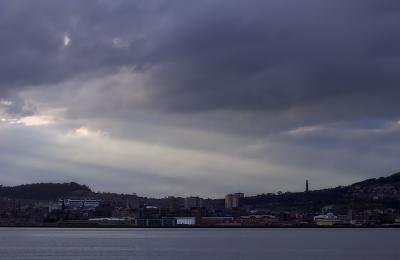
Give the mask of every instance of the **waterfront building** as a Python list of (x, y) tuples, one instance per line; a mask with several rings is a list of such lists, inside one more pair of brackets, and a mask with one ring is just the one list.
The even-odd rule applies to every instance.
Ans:
[(240, 220), (242, 224), (243, 225), (270, 225), (277, 222), (277, 218), (275, 216), (271, 215), (265, 215), (267, 214), (262, 215), (258, 215), (253, 214), (253, 215), (240, 216)]
[(314, 219), (316, 225), (321, 226), (332, 226), (338, 223), (338, 217), (336, 216), (332, 213), (327, 213), (327, 214), (315, 216)]
[(198, 197), (188, 197), (184, 199), (184, 208), (187, 209), (198, 208), (202, 208), (203, 206), (203, 199), (202, 199)]
[(176, 225), (195, 225), (196, 223), (196, 218), (194, 217), (177, 217), (175, 218), (176, 220)]
[(240, 199), (244, 198), (244, 194), (242, 193), (236, 193), (234, 194), (229, 194), (225, 196), (225, 208), (228, 209), (238, 208), (240, 205)]
[(100, 206), (100, 202), (99, 200), (91, 199), (59, 199), (58, 202), (58, 206), (62, 208), (64, 207), (67, 208), (96, 208)]
[(215, 226), (213, 225), (219, 226), (230, 225), (234, 223), (234, 217), (230, 216), (217, 216), (213, 217), (202, 217), (201, 220), (201, 225), (206, 226)]

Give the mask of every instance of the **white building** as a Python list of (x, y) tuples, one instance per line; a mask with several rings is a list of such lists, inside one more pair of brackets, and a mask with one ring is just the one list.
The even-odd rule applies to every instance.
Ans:
[(337, 223), (339, 218), (332, 213), (328, 213), (324, 215), (318, 215), (314, 217), (314, 222), (315, 220), (316, 225), (323, 226), (331, 226)]
[(195, 217), (177, 217), (175, 218), (176, 220), (176, 225), (194, 225), (196, 224), (196, 220)]
[(96, 208), (100, 206), (100, 202), (99, 200), (89, 199), (59, 199), (58, 202), (59, 207), (62, 207), (64, 204), (64, 207), (69, 208)]

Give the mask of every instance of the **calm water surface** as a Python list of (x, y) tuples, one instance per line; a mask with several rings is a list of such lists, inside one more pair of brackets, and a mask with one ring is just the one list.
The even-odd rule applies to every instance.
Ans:
[(106, 259), (152, 259), (283, 259), (322, 259), (326, 260), (335, 259), (377, 259), (381, 260), (400, 259), (400, 229), (44, 229), (24, 229), (0, 228), (0, 259), (55, 259), (59, 260)]

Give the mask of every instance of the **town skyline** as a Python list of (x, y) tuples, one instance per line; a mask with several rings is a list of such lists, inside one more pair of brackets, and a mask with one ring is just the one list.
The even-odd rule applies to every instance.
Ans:
[(163, 199), (171, 197), (184, 198), (190, 198), (213, 199), (226, 199), (227, 196), (234, 195), (238, 195), (238, 194), (242, 197), (246, 196), (250, 197), (255, 196), (266, 194), (273, 194), (280, 195), (284, 193), (297, 193), (326, 190), (332, 189), (340, 187), (346, 187), (370, 180), (375, 180), (379, 179), (386, 178), (400, 174), (400, 172), (396, 173), (382, 176), (376, 176), (368, 179), (364, 179), (342, 185), (321, 187), (323, 188), (312, 187), (309, 180), (305, 179), (303, 183), (303, 189), (297, 190), (284, 190), (277, 188), (277, 191), (265, 191), (257, 193), (251, 191), (247, 193), (239, 190), (229, 191), (225, 193), (215, 194), (212, 196), (201, 194), (190, 194), (192, 193), (184, 194), (162, 194), (159, 196), (154, 196), (143, 194), (138, 193), (134, 191), (127, 192), (121, 191), (116, 191), (98, 190), (94, 189), (90, 184), (81, 183), (73, 181), (71, 182), (45, 182), (27, 183), (19, 184), (12, 186), (8, 186), (0, 183), (0, 187), (7, 188), (11, 188), (28, 186), (35, 185), (61, 185), (68, 184), (77, 185), (96, 193), (113, 194), (127, 196), (132, 196), (144, 197), (152, 199)]
[(399, 227), (400, 221), (400, 172), (389, 176), (370, 179), (348, 185), (320, 190), (310, 190), (306, 180), (304, 192), (289, 192), (267, 193), (250, 196), (240, 192), (227, 194), (222, 198), (207, 198), (195, 196), (178, 197), (170, 196), (159, 198), (144, 197), (136, 194), (124, 194), (97, 192), (91, 190), (88, 186), (75, 183), (44, 183), (23, 185), (11, 187), (0, 186), (0, 226), (72, 227), (177, 227), (181, 226), (204, 227), (316, 227), (320, 226), (341, 227), (368, 227), (372, 226), (389, 227)]

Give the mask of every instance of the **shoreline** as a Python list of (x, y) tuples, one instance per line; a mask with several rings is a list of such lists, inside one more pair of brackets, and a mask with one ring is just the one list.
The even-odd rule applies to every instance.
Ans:
[(363, 226), (337, 225), (338, 226), (316, 226), (312, 225), (308, 226), (217, 226), (201, 226), (197, 225), (191, 226), (156, 226), (146, 227), (130, 225), (0, 225), (0, 228), (51, 228), (74, 229), (80, 228), (97, 229), (372, 229), (376, 228), (387, 229), (393, 229), (400, 228), (400, 225), (385, 225)]

